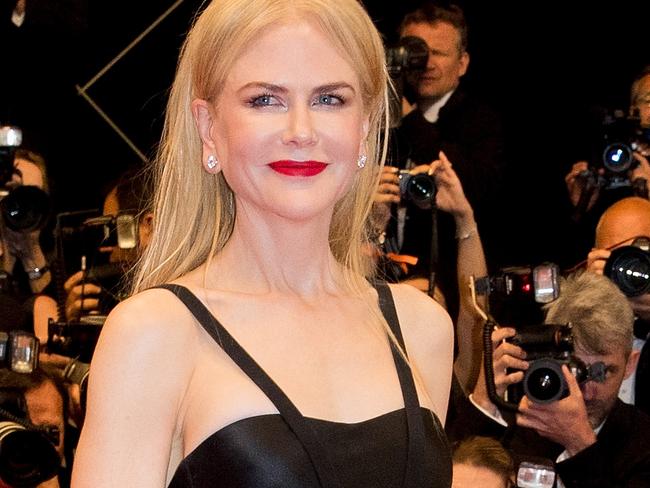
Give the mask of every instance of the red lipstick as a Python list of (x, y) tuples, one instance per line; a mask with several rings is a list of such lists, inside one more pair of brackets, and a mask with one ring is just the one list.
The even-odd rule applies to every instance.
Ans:
[(272, 169), (277, 172), (288, 176), (307, 177), (315, 176), (321, 172), (326, 168), (327, 163), (316, 161), (303, 161), (283, 160), (281, 161), (276, 161), (269, 164)]

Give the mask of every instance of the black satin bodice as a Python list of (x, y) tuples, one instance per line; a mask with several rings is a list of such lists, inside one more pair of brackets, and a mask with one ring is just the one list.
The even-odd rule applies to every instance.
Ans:
[[(394, 356), (406, 407), (358, 423), (344, 423), (303, 417), (288, 398), (188, 289), (175, 285), (164, 285), (181, 299), (201, 324), (238, 365), (269, 397), (280, 413), (245, 418), (228, 425), (209, 436), (181, 461), (168, 488), (318, 488), (348, 488), (449, 487), (451, 483), (451, 461), (448, 443), (438, 420), (432, 412), (419, 406), (414, 383), (407, 365), (394, 350)], [(378, 288), (381, 308), (398, 341), (403, 342), (389, 288), (382, 283)]]

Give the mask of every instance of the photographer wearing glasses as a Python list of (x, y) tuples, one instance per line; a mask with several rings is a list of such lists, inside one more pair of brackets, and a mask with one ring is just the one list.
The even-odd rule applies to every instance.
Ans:
[[(512, 418), (491, 401), (486, 381), (479, 379), (466, 410), (459, 418), (464, 424), (453, 426), (453, 435), (481, 434), (500, 438), (506, 447), (521, 458), (545, 458), (555, 465), (560, 487), (608, 487), (649, 486), (650, 474), (650, 417), (638, 409), (619, 400), (617, 396), (622, 382), (634, 369), (639, 354), (631, 349), (633, 313), (627, 299), (611, 280), (588, 271), (570, 275), (561, 285), (559, 297), (546, 306), (545, 324), (570, 324), (572, 328), (572, 347), (576, 359), (583, 364), (582, 373), (566, 364), (561, 365), (562, 394), (550, 399), (532, 398), (528, 392), (518, 404), (516, 416)], [(510, 327), (501, 327), (492, 332), (494, 388), (501, 399), (509, 386), (534, 381), (526, 373), (533, 365), (532, 347), (520, 346), (513, 339), (517, 331)], [(540, 377), (539, 388), (549, 387), (550, 375)]]
[[(101, 260), (99, 254), (103, 254), (104, 265), (103, 270), (112, 272), (120, 277), (135, 263), (143, 249), (148, 243), (152, 228), (153, 215), (148, 206), (150, 194), (145, 177), (136, 169), (130, 169), (121, 175), (104, 200), (103, 213), (104, 220), (98, 219), (88, 222), (86, 227), (91, 227), (94, 223), (98, 227), (105, 228), (104, 233), (111, 233), (110, 240), (115, 240), (115, 243), (100, 242), (95, 256), (87, 256), (86, 266), (91, 268), (94, 263)], [(71, 275), (64, 284), (65, 294), (65, 316), (68, 321), (76, 321), (82, 317), (95, 314), (106, 315), (119, 298), (117, 297), (105, 306), (102, 302), (102, 296), (109, 292), (102, 284), (92, 278), (92, 269), (82, 269)], [(123, 229), (120, 224), (128, 216), (129, 224), (135, 227), (129, 231), (129, 242), (124, 244), (120, 233)]]

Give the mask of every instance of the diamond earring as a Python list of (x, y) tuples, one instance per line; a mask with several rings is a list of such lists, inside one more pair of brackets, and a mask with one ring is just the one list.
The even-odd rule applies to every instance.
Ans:
[(207, 165), (208, 169), (214, 169), (217, 165), (218, 163), (216, 158), (214, 155), (210, 155), (207, 160)]
[(367, 160), (367, 156), (365, 155), (360, 155), (357, 161), (357, 165), (360, 169), (365, 167)]

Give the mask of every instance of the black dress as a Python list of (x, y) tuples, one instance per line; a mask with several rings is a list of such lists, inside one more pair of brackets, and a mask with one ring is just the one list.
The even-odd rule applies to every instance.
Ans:
[[(232, 423), (212, 434), (181, 461), (168, 488), (230, 487), (285, 488), (348, 487), (352, 488), (451, 487), (451, 460), (448, 442), (435, 414), (419, 405), (413, 378), (408, 367), (393, 347), (393, 354), (405, 403), (404, 408), (357, 423), (343, 423), (304, 417), (276, 384), (243, 349), (200, 301), (186, 288), (176, 285), (162, 285), (178, 296), (201, 324), (237, 365), (250, 377), (275, 405), (280, 413), (250, 417)], [(390, 289), (384, 284), (378, 284), (381, 310), (403, 348), (403, 341)]]

